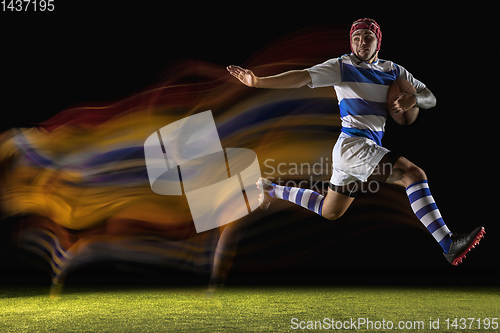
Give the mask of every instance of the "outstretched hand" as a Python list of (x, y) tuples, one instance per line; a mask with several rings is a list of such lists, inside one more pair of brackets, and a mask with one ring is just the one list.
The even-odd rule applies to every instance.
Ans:
[(256, 86), (257, 78), (251, 70), (242, 68), (238, 66), (229, 65), (227, 69), (231, 75), (238, 79), (241, 82), (247, 86), (251, 87), (255, 87)]

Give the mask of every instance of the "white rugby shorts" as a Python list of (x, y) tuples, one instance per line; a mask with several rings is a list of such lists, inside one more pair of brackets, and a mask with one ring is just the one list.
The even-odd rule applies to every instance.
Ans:
[(334, 185), (339, 186), (343, 186), (356, 181), (366, 182), (368, 178), (373, 172), (384, 155), (391, 151), (376, 144), (374, 141), (364, 137), (351, 137), (345, 133), (341, 133), (332, 151), (332, 176), (330, 182)]

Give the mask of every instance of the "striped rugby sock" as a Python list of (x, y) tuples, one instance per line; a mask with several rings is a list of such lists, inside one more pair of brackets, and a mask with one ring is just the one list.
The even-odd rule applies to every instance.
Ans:
[(275, 188), (269, 192), (271, 196), (280, 199), (287, 200), (291, 202), (301, 206), (320, 215), (321, 217), (324, 198), (324, 196), (319, 194), (316, 192), (308, 189), (304, 189), (295, 187), (287, 187), (274, 184), (271, 185)]
[(409, 198), (412, 209), (416, 215), (432, 235), (437, 242), (441, 245), (445, 253), (448, 253), (452, 240), (451, 239), (451, 232), (446, 225), (442, 218), (429, 189), (427, 180), (423, 180), (412, 184), (406, 188), (406, 192)]

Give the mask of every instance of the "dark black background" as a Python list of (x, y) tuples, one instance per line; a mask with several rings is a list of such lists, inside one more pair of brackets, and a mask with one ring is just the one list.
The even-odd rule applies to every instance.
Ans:
[[(379, 56), (402, 65), (428, 86), (438, 98), (435, 109), (423, 111), (415, 125), (403, 129), (389, 120), (383, 145), (402, 154), (425, 170), (432, 184), (433, 194), (447, 220), (462, 232), (478, 225), (485, 225), (488, 230), (485, 246), (476, 266), (489, 272), (496, 270), (497, 213), (496, 166), (496, 99), (499, 48), (498, 38), (489, 28), (493, 23), (486, 10), (435, 8), (424, 4), (401, 4), (401, 8), (379, 4), (364, 6), (352, 3), (344, 7), (331, 1), (323, 3), (287, 3), (278, 7), (251, 2), (235, 5), (230, 3), (218, 5), (209, 4), (142, 1), (132, 2), (70, 1), (55, 0), (55, 12), (0, 12), (1, 42), (0, 64), (2, 129), (33, 126), (70, 107), (95, 103), (108, 103), (128, 97), (145, 89), (177, 61), (188, 59), (202, 60), (223, 66), (243, 63), (259, 50), (277, 38), (300, 29), (320, 24), (344, 28), (360, 17), (371, 17), (377, 20), (383, 32), (382, 49)], [(10, 258), (4, 259), (8, 268), (12, 263)], [(397, 244), (399, 252), (405, 244)]]

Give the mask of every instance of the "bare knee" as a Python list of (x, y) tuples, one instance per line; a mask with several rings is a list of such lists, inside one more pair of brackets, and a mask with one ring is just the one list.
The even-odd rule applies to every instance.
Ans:
[(406, 184), (404, 185), (408, 186), (416, 182), (422, 181), (427, 179), (426, 175), (423, 169), (413, 164), (405, 171)]
[(394, 183), (403, 186), (407, 187), (412, 184), (427, 179), (425, 172), (419, 167), (405, 158), (401, 156), (394, 165), (393, 170), (391, 170), (391, 176), (389, 176), (388, 181), (390, 183)]

